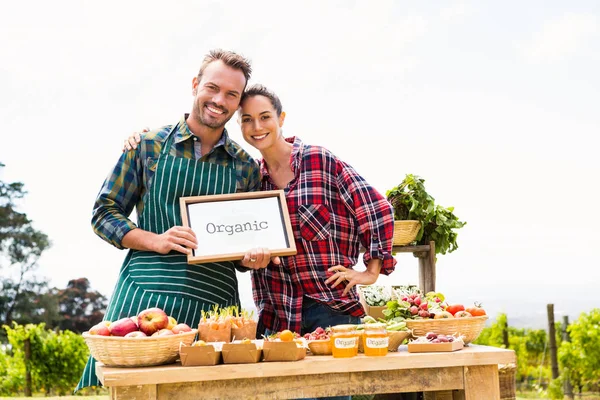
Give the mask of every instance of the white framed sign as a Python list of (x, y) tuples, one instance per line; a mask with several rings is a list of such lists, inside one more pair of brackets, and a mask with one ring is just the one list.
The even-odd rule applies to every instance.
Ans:
[(283, 189), (269, 191), (201, 196), (181, 197), (180, 202), (182, 221), (183, 225), (192, 229), (196, 235), (198, 243), (198, 248), (188, 255), (188, 263), (197, 263), (236, 260), (241, 260), (249, 249), (260, 247), (268, 248), (273, 256), (287, 256), (296, 254), (296, 248)]

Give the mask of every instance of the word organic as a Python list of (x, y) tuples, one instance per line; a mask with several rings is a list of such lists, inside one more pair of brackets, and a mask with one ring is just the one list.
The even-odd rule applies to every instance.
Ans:
[(230, 236), (236, 233), (243, 233), (249, 231), (258, 231), (265, 230), (269, 228), (267, 221), (263, 221), (259, 222), (255, 221), (253, 222), (248, 222), (241, 224), (229, 224), (231, 225), (208, 223), (206, 225), (206, 232), (209, 234), (214, 234), (225, 233)]

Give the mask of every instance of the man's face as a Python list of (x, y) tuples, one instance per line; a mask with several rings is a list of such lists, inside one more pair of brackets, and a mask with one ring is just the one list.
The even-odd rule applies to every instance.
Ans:
[(218, 60), (209, 64), (205, 69), (200, 82), (194, 77), (193, 84), (193, 89), (195, 94), (195, 98), (192, 113), (192, 117), (200, 124), (208, 127), (214, 129), (222, 128), (229, 120), (233, 115), (237, 109), (246, 83), (245, 77), (242, 71), (234, 69), (226, 65), (222, 61)]

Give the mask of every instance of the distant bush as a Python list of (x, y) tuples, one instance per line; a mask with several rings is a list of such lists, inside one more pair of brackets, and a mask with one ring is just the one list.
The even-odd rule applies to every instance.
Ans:
[(9, 346), (0, 346), (0, 376), (4, 377), (0, 381), (0, 396), (7, 396), (24, 391), (25, 375), (25, 367), (24, 360), (21, 353), (14, 354), (9, 348)]
[(13, 327), (4, 326), (12, 351), (0, 353), (0, 376), (5, 370), (7, 378), (0, 387), (0, 394), (14, 394), (25, 391), (25, 366), (24, 345), (25, 339), (30, 338), (31, 360), (32, 392), (57, 395), (70, 394), (77, 384), (85, 366), (89, 352), (82, 337), (70, 331), (61, 331), (57, 332), (46, 329), (44, 323), (37, 325), (29, 324), (25, 326), (13, 323)]

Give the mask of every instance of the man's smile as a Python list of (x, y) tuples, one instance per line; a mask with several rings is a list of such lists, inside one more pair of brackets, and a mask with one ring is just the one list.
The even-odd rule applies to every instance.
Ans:
[(205, 107), (212, 113), (219, 115), (221, 115), (225, 113), (224, 111), (217, 108), (211, 107), (213, 106), (206, 105)]

